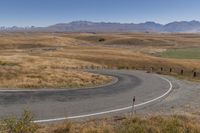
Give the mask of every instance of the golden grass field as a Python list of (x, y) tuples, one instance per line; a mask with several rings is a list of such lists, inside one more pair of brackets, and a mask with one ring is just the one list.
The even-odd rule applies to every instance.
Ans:
[(90, 86), (111, 81), (110, 77), (83, 72), (79, 70), (71, 71), (71, 68), (82, 68), (88, 66), (105, 66), (115, 68), (148, 69), (149, 70), (152, 66), (155, 70), (159, 70), (162, 66), (167, 72), (169, 68), (173, 68), (175, 73), (179, 73), (180, 69), (183, 69), (188, 72), (187, 77), (192, 77), (192, 71), (200, 71), (200, 60), (190, 59), (181, 59), (160, 58), (156, 53), (176, 48), (193, 48), (200, 47), (200, 35), (196, 34), (166, 34), (124, 33), (125, 34), (115, 33), (110, 34), (102, 33), (97, 34), (87, 33), (0, 33), (0, 88), (48, 88), (79, 87)]
[[(104, 84), (111, 81), (111, 77), (84, 72), (81, 68), (96, 67), (105, 67), (119, 69), (119, 68), (149, 70), (152, 66), (156, 72), (174, 75), (183, 78), (192, 79), (192, 71), (200, 72), (200, 60), (196, 59), (188, 59), (164, 58), (157, 54), (170, 49), (189, 48), (200, 48), (200, 34), (182, 34), (130, 33), (114, 33), (110, 34), (106, 33), (100, 33), (96, 34), (88, 33), (0, 33), (0, 88), (4, 89), (9, 88), (39, 88), (71, 88), (91, 86)], [(38, 131), (40, 133), (77, 133), (81, 132), (86, 133), (115, 133), (120, 132), (131, 133), (136, 130), (139, 133), (194, 133), (199, 133), (200, 129), (199, 124), (200, 122), (198, 117), (184, 116), (172, 116), (168, 117), (162, 116), (152, 116), (154, 117), (126, 119), (117, 121), (112, 119), (90, 121), (85, 123), (73, 123), (67, 122), (65, 123), (41, 127)], [(184, 69), (184, 75), (180, 75), (180, 70)], [(173, 72), (169, 74), (169, 68), (173, 68)], [(200, 75), (192, 80), (200, 80)], [(160, 69), (162, 66), (164, 70), (161, 72)]]

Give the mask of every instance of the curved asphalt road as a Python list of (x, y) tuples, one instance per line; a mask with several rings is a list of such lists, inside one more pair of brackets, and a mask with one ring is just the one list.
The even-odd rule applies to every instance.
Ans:
[[(43, 120), (75, 116), (88, 114), (92, 114), (98, 112), (102, 112), (127, 107), (132, 105), (132, 100), (133, 96), (136, 96), (136, 104), (144, 103), (145, 102), (157, 98), (161, 96), (167, 92), (171, 86), (167, 81), (153, 74), (148, 74), (144, 72), (139, 71), (121, 70), (92, 70), (92, 72), (99, 73), (112, 76), (118, 78), (118, 82), (105, 86), (89, 89), (63, 90), (52, 90), (30, 91), (0, 91), (0, 118), (9, 116), (14, 115), (20, 115), (24, 109), (30, 110), (35, 116), (36, 120)], [(124, 110), (123, 112), (131, 111), (129, 110)], [(159, 102), (160, 99), (155, 101)], [(143, 106), (139, 107), (143, 109)]]

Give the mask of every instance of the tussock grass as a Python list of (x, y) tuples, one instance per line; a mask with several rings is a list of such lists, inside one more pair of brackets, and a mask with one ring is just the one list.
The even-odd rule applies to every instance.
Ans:
[(44, 58), (36, 56), (18, 55), (12, 55), (10, 56), (1, 56), (0, 59), (4, 60), (5, 61), (1, 61), (0, 70), (0, 87), (5, 88), (71, 88), (91, 86), (99, 85), (110, 82), (112, 80), (111, 77), (104, 76), (76, 70), (71, 70), (71, 68), (74, 68), (82, 66), (82, 67), (90, 65), (97, 66), (96, 64), (77, 60), (64, 58), (44, 57)]
[[(200, 35), (194, 34), (142, 34), (138, 33), (132, 34), (122, 34), (118, 33), (108, 34), (86, 34), (48, 33), (0, 33), (0, 87), (17, 88), (53, 88), (76, 87), (92, 86), (95, 85), (103, 84), (110, 81), (110, 77), (88, 73), (78, 70), (72, 70), (71, 68), (94, 66), (106, 66), (110, 68), (124, 69), (134, 69), (149, 70), (152, 66), (156, 71), (163, 67), (165, 71), (159, 73), (169, 74), (169, 68), (173, 68), (173, 72), (172, 75), (177, 75), (182, 68), (184, 71), (189, 73), (183, 76), (191, 77), (191, 71), (200, 71), (200, 61), (196, 60), (178, 59), (171, 59), (151, 56), (157, 52), (164, 51), (168, 49), (177, 48), (200, 47)], [(127, 118), (124, 120), (117, 121), (113, 120), (91, 121), (84, 123), (75, 123), (67, 122), (60, 125), (53, 125), (45, 127), (36, 131), (39, 133), (107, 133), (155, 133), (200, 133), (199, 120), (186, 116), (152, 116), (154, 117), (142, 118)], [(29, 131), (23, 132), (19, 133), (26, 133)], [(105, 41), (98, 41), (102, 39)]]
[[(92, 86), (101, 85), (106, 83), (111, 82), (112, 78), (106, 76), (95, 74), (84, 72), (71, 70), (53, 69), (43, 69), (39, 71), (40, 70), (33, 70), (27, 69), (29, 70), (14, 69), (10, 68), (12, 69), (6, 69), (0, 70), (0, 86), (3, 88), (9, 88), (13, 89), (18, 88), (39, 88), (78, 88), (76, 87), (81, 88)], [(9, 74), (6, 73), (9, 71)]]
[(172, 42), (160, 39), (156, 39), (144, 38), (146, 39), (142, 38), (136, 38), (130, 37), (128, 38), (122, 38), (109, 41), (108, 41), (104, 44), (109, 45), (126, 45), (141, 46), (174, 46), (174, 43)]
[(98, 120), (92, 120), (85, 122), (72, 122), (68, 121), (61, 123), (57, 124), (41, 125), (36, 124), (32, 122), (34, 118), (32, 114), (28, 111), (24, 111), (23, 115), (21, 117), (15, 118), (17, 117), (12, 117), (4, 119), (0, 122), (1, 126), (0, 127), (0, 133), (200, 133), (200, 126), (199, 124), (200, 120), (198, 116), (188, 115), (173, 115), (163, 116), (157, 115), (159, 116), (138, 117), (140, 116), (129, 118), (131, 117), (124, 117), (121, 119), (110, 118)]
[(77, 45), (77, 41), (75, 39), (67, 37), (60, 37), (55, 34), (50, 34), (52, 33), (47, 34), (43, 33), (1, 33), (0, 36), (0, 48), (1, 50), (10, 49), (20, 49), (37, 48), (53, 46), (57, 46), (55, 47), (62, 46), (68, 46)]
[[(100, 66), (96, 63), (93, 63), (70, 58), (56, 57), (50, 54), (54, 51), (62, 51), (62, 48), (75, 47), (73, 46), (78, 45), (82, 42), (69, 37), (62, 37), (55, 34), (47, 33), (1, 33), (0, 36), (0, 88), (72, 88), (91, 86), (100, 85), (111, 81), (111, 78), (106, 76), (88, 73), (89, 72), (75, 71), (70, 70), (74, 69), (87, 66)], [(48, 57), (43, 56), (45, 52), (49, 53)], [(65, 53), (65, 51), (62, 52)]]
[(199, 46), (200, 38), (199, 40), (200, 35), (198, 34), (156, 34), (152, 33), (148, 34), (142, 33), (114, 33), (110, 34), (106, 33), (98, 34), (93, 34), (83, 33), (81, 34), (76, 34), (68, 35), (68, 37), (70, 37), (81, 40), (88, 41), (92, 43), (98, 43), (100, 38), (104, 38), (105, 40), (104, 42), (100, 42), (101, 44), (114, 45), (123, 45), (148, 46), (157, 46), (161, 47), (165, 46), (174, 47), (184, 47)]
[[(79, 71), (69, 72), (71, 71), (65, 71), (71, 68), (81, 68), (93, 66), (106, 66), (110, 68), (127, 69), (133, 69), (148, 70), (152, 67), (157, 70), (158, 70), (162, 67), (167, 70), (170, 68), (176, 69), (178, 74), (181, 69), (190, 73), (194, 70), (200, 72), (200, 61), (183, 59), (182, 60), (176, 59), (171, 59), (158, 57), (154, 57), (154, 53), (165, 51), (166, 49), (192, 47), (199, 47), (200, 37), (199, 35), (181, 34), (142, 34), (138, 33), (132, 34), (121, 34), (117, 33), (109, 34), (96, 34), (76, 33), (72, 34), (62, 33), (0, 33), (0, 87), (23, 87), (21, 88), (30, 87), (46, 87), (83, 86), (92, 85), (86, 81), (81, 79), (85, 76), (79, 75)], [(90, 77), (90, 81), (94, 83), (104, 83), (101, 81), (109, 81), (104, 79), (105, 77), (95, 79), (89, 73), (84, 73), (84, 75)], [(71, 78), (72, 75), (76, 75), (78, 78)], [(187, 74), (186, 77), (191, 77), (191, 74)], [(72, 81), (69, 79), (73, 79), (74, 83), (70, 84)], [(100, 81), (94, 82), (94, 79)], [(105, 41), (98, 41), (102, 39)], [(170, 74), (169, 72), (164, 74)], [(59, 80), (52, 80), (57, 79)]]
[(0, 128), (0, 133), (36, 133), (36, 132), (39, 128), (40, 127), (36, 124), (31, 121), (33, 121), (33, 117), (31, 113), (27, 111), (24, 111), (23, 115), (19, 118), (13, 117), (7, 118), (1, 121), (0, 124), (1, 125)]
[(47, 133), (45, 132), (52, 133), (103, 133), (200, 133), (200, 126), (198, 123), (200, 122), (199, 119), (195, 119), (191, 117), (187, 116), (181, 116), (174, 115), (170, 116), (154, 116), (143, 118), (139, 117), (131, 118), (124, 118), (126, 119), (116, 121), (113, 119), (97, 120), (91, 121), (84, 123), (76, 123), (66, 122), (62, 124), (58, 125), (51, 125), (39, 130), (39, 133)]

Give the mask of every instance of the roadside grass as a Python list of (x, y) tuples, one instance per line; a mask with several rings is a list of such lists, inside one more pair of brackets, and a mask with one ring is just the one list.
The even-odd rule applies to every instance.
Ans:
[(186, 59), (200, 59), (200, 48), (186, 48), (182, 49), (170, 49), (164, 52), (160, 53), (160, 56), (163, 57), (171, 58)]
[(193, 82), (200, 82), (200, 71), (197, 75), (197, 77), (193, 77), (193, 73), (191, 72), (185, 72), (182, 76), (182, 74), (179, 73), (181, 72), (175, 72), (167, 73), (164, 72), (160, 74), (170, 75), (176, 77), (177, 79), (190, 81)]
[(170, 116), (156, 116), (146, 117), (144, 118), (142, 117), (126, 118), (122, 120), (107, 119), (103, 120), (95, 120), (82, 123), (78, 123), (66, 122), (62, 124), (57, 124), (44, 127), (37, 131), (40, 133), (77, 133), (128, 133), (200, 133), (200, 125), (198, 124), (200, 121), (199, 119), (188, 117), (190, 116), (182, 116), (172, 115)]
[(44, 124), (40, 125), (35, 123), (33, 123), (34, 118), (32, 114), (28, 111), (24, 111), (24, 113), (19, 117), (12, 117), (6, 118), (0, 121), (0, 133), (200, 133), (200, 124), (199, 126), (200, 121), (199, 117), (195, 115), (170, 115), (164, 116), (158, 115), (142, 117), (143, 116), (127, 117), (117, 117), (121, 119), (115, 119), (115, 117), (111, 118), (104, 119), (100, 119), (92, 120), (84, 122), (73, 122), (67, 121), (62, 123), (52, 124)]
[[(40, 70), (33, 70), (27, 69), (29, 70), (25, 70), (9, 69), (3, 70), (3, 72), (1, 68), (0, 73), (0, 87), (4, 88), (15, 89), (23, 89), (28, 88), (32, 89), (49, 88), (55, 89), (64, 88), (81, 88), (106, 84), (112, 81), (111, 77), (95, 74), (90, 73), (81, 71), (70, 70), (54, 69), (45, 69), (38, 71)], [(9, 70), (9, 76), (7, 73)]]
[(0, 133), (36, 133), (36, 132), (39, 128), (39, 126), (31, 121), (33, 121), (33, 116), (30, 112), (26, 111), (24, 111), (24, 112), (20, 118), (12, 117), (7, 118), (2, 120), (1, 122), (0, 120)]
[(18, 89), (33, 88), (37, 89), (44, 88), (81, 88), (95, 86), (105, 84), (112, 81), (112, 77), (96, 74), (94, 74), (80, 70), (73, 70), (79, 67), (92, 66), (96, 67), (100, 65), (97, 64), (78, 60), (74, 59), (64, 58), (49, 57), (35, 56), (23, 54), (14, 55), (10, 54), (12, 55), (6, 55), (0, 56), (0, 88), (8, 88), (13, 89), (20, 88)]

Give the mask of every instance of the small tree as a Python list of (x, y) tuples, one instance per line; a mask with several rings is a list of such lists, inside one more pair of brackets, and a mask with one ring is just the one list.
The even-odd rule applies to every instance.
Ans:
[(100, 42), (104, 42), (106, 40), (104, 38), (100, 38), (99, 41)]

